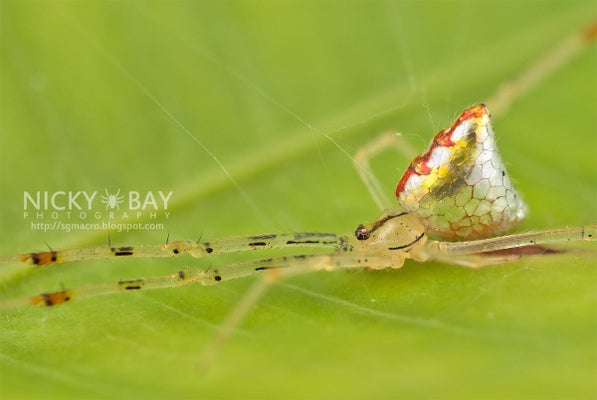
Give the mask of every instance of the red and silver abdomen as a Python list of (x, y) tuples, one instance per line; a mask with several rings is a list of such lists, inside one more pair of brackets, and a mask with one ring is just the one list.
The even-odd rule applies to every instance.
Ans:
[(451, 238), (476, 238), (494, 235), (509, 229), (526, 216), (526, 206), (513, 187), (497, 148), (488, 110), (484, 105), (480, 104), (465, 110), (451, 127), (438, 133), (434, 138), (427, 152), (416, 157), (411, 163), (402, 177), (396, 189), (396, 195), (400, 205), (406, 211), (417, 215), (431, 234)]

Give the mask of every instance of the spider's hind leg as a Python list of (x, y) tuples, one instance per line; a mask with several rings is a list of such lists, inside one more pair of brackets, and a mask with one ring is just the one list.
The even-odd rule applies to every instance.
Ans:
[(597, 242), (597, 225), (586, 225), (588, 226), (573, 227), (508, 235), (492, 238), (461, 242), (448, 242), (430, 241), (426, 243), (425, 253), (431, 259), (454, 264), (476, 268), (515, 261), (525, 257), (552, 255), (567, 253), (577, 251), (581, 254), (589, 254), (593, 257), (597, 256), (597, 249), (582, 249), (574, 246), (574, 242)]

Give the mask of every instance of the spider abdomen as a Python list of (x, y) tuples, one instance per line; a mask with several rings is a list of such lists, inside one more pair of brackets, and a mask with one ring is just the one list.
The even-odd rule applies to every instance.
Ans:
[(493, 235), (510, 229), (526, 216), (526, 206), (514, 189), (497, 148), (488, 110), (482, 103), (464, 111), (451, 127), (440, 132), (435, 136), (427, 152), (416, 157), (411, 163), (402, 177), (396, 189), (396, 195), (401, 206), (404, 210), (418, 216), (431, 234), (451, 238), (477, 238)]

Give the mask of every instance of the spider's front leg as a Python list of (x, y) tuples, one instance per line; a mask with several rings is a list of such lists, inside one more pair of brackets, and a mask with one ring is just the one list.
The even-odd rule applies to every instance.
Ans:
[(382, 210), (394, 207), (396, 203), (392, 202), (383, 189), (383, 186), (371, 168), (370, 164), (370, 160), (379, 154), (389, 149), (393, 149), (405, 156), (406, 160), (410, 160), (416, 155), (416, 151), (402, 138), (401, 134), (387, 132), (378, 136), (358, 149), (353, 158), (353, 165), (366, 187), (377, 206)]

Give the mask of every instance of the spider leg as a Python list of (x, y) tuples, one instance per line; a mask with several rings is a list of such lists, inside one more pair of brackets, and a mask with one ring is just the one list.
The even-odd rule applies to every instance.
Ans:
[(312, 271), (363, 268), (379, 270), (389, 268), (400, 268), (403, 264), (404, 258), (400, 253), (390, 257), (381, 255), (367, 256), (369, 255), (337, 254), (319, 255), (288, 257), (258, 261), (261, 265), (255, 269), (265, 269), (265, 274), (247, 291), (243, 297), (224, 319), (220, 327), (220, 332), (206, 347), (201, 354), (199, 366), (203, 373), (212, 365), (225, 343), (246, 318), (248, 314), (266, 291), (269, 286), (278, 281), (296, 275)]
[(135, 258), (154, 258), (171, 257), (186, 253), (198, 258), (202, 258), (212, 255), (275, 248), (308, 248), (315, 247), (345, 250), (352, 247), (346, 237), (328, 233), (308, 232), (298, 232), (296, 233), (282, 233), (253, 236), (235, 237), (211, 241), (197, 242), (187, 240), (170, 242), (160, 245), (119, 246), (121, 247), (107, 246), (88, 248), (57, 250), (21, 254), (16, 256), (0, 259), (1, 263), (12, 262), (20, 262), (39, 267), (59, 263), (75, 261), (120, 258), (128, 257)]
[(167, 288), (174, 288), (196, 283), (206, 286), (210, 286), (231, 280), (247, 277), (265, 272), (274, 276), (283, 277), (310, 271), (362, 268), (374, 269), (397, 268), (401, 267), (404, 259), (399, 256), (393, 257), (366, 254), (360, 255), (348, 252), (344, 253), (316, 254), (289, 256), (257, 260), (246, 262), (231, 264), (205, 270), (199, 269), (193, 269), (181, 270), (170, 275), (123, 280), (116, 282), (89, 285), (31, 296), (8, 300), (0, 302), (0, 310), (33, 305), (45, 307), (54, 306), (75, 300), (80, 300), (100, 296), (129, 292)]
[[(425, 246), (425, 253), (431, 259), (476, 268), (501, 263), (515, 261), (524, 257), (559, 254), (572, 251), (571, 242), (589, 241), (593, 242), (597, 241), (597, 224), (588, 226), (574, 227), (523, 233), (485, 239), (461, 242), (450, 242), (428, 241)], [(592, 255), (597, 256), (594, 249)]]
[(370, 166), (370, 160), (380, 153), (384, 151), (392, 148), (397, 150), (406, 157), (406, 160), (411, 160), (417, 153), (402, 137), (399, 133), (393, 133), (387, 132), (378, 136), (358, 149), (353, 159), (353, 165), (379, 209), (382, 210), (395, 207), (395, 202), (391, 201), (379, 180), (374, 173)]
[(202, 351), (199, 357), (199, 369), (201, 373), (205, 373), (215, 362), (225, 344), (230, 337), (246, 318), (251, 310), (258, 302), (275, 279), (271, 278), (275, 275), (267, 273), (259, 279), (246, 291), (241, 299), (227, 315), (219, 326), (219, 332), (206, 346)]
[(513, 79), (499, 86), (496, 91), (485, 103), (492, 112), (493, 116), (501, 116), (506, 113), (513, 103), (519, 98), (529, 92), (549, 76), (557, 71), (568, 62), (581, 53), (585, 48), (594, 43), (597, 38), (597, 22), (594, 22), (556, 43), (548, 52), (529, 66), (519, 75)]

